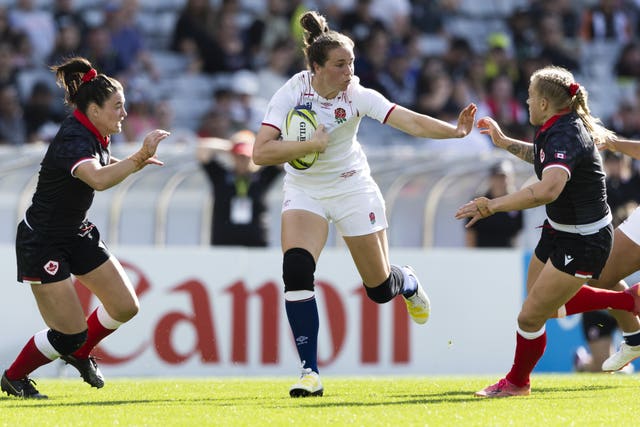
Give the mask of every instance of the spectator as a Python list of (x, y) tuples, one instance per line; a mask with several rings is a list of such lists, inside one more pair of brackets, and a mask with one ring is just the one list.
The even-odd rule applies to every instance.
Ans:
[(228, 138), (233, 131), (232, 121), (229, 113), (216, 106), (204, 114), (200, 121), (197, 131), (197, 135), (202, 138), (207, 138), (211, 137), (220, 138)]
[[(477, 222), (470, 227), (465, 229), (466, 247), (514, 247), (518, 236), (523, 226), (523, 218), (522, 211), (517, 211), (499, 212), (481, 221)], [(507, 195), (515, 192), (514, 172), (512, 163), (506, 160), (504, 160), (492, 166), (489, 172), (489, 183), (487, 191), (482, 196), (490, 199)]]
[(48, 62), (52, 64), (57, 64), (61, 63), (66, 59), (75, 55), (82, 50), (82, 29), (72, 20), (65, 20), (60, 21), (58, 28), (55, 45)]
[[(267, 219), (268, 209), (266, 198), (268, 191), (282, 171), (280, 166), (257, 167), (251, 160), (255, 134), (247, 129), (234, 133), (229, 140), (214, 138), (202, 139), (197, 148), (196, 155), (211, 184), (214, 204), (210, 245), (264, 247), (268, 245), (268, 234)], [(220, 152), (231, 153), (233, 167), (227, 167), (219, 157)]]
[(607, 200), (613, 215), (613, 225), (616, 227), (626, 219), (629, 212), (637, 207), (640, 202), (640, 176), (637, 171), (632, 168), (631, 158), (620, 153), (609, 151), (605, 151), (602, 155), (604, 160), (603, 164), (605, 169), (607, 190)]
[(230, 88), (235, 96), (234, 100), (231, 107), (231, 117), (237, 129), (248, 129), (254, 132), (258, 130), (267, 107), (267, 100), (263, 98), (257, 78), (254, 72), (246, 70), (241, 70), (233, 74)]
[(514, 95), (514, 85), (511, 79), (506, 75), (502, 74), (494, 77), (488, 83), (488, 92), (485, 103), (491, 115), (508, 127), (523, 125), (527, 124), (527, 113), (524, 107)]
[(23, 145), (26, 141), (26, 131), (24, 121), (23, 110), (20, 103), (17, 89), (13, 85), (6, 84), (0, 87), (0, 145)]
[(379, 30), (375, 30), (370, 33), (369, 37), (360, 47), (359, 54), (355, 60), (355, 71), (360, 78), (362, 84), (380, 92), (384, 95), (387, 95), (379, 79), (382, 72), (387, 62), (390, 43), (389, 36), (385, 31)]
[(562, 22), (558, 15), (545, 15), (538, 24), (538, 36), (540, 43), (538, 57), (546, 61), (546, 65), (553, 65), (560, 66), (574, 72), (578, 72), (580, 66), (577, 45), (571, 43), (564, 35), (562, 27)]
[(427, 57), (423, 62), (416, 86), (416, 111), (427, 115), (440, 117), (446, 121), (456, 117), (460, 109), (454, 97), (454, 82), (444, 67), (444, 63), (440, 57)]
[(0, 40), (0, 86), (11, 85), (17, 85), (17, 80), (18, 70), (14, 63), (15, 58), (14, 51), (10, 43), (4, 40)]
[(512, 55), (509, 37), (505, 34), (501, 33), (492, 33), (488, 38), (487, 42), (488, 46), (488, 50), (485, 59), (485, 78), (489, 80), (501, 74), (507, 75), (514, 83), (518, 78), (518, 69), (517, 64)]
[(268, 99), (289, 79), (292, 74), (292, 69), (296, 61), (297, 57), (295, 49), (297, 45), (287, 38), (279, 41), (275, 43), (268, 55), (266, 65), (258, 69), (256, 74), (261, 97)]
[(394, 102), (405, 106), (408, 108), (414, 109), (416, 105), (416, 96), (417, 72), (412, 68), (411, 59), (407, 50), (404, 46), (398, 45), (390, 53), (392, 60), (387, 62), (386, 66), (380, 74), (379, 81), (384, 89), (383, 92), (387, 94), (390, 100)]
[(629, 11), (624, 9), (620, 0), (598, 0), (597, 4), (590, 7), (583, 12), (580, 27), (580, 35), (583, 40), (588, 41), (615, 41), (621, 43), (626, 43), (633, 37), (633, 23)]
[(624, 45), (621, 50), (614, 66), (614, 71), (619, 83), (631, 83), (640, 79), (640, 44), (637, 40), (633, 40)]
[(372, 0), (356, 0), (353, 8), (343, 13), (340, 20), (339, 25), (341, 29), (344, 33), (352, 38), (357, 46), (362, 45), (370, 36), (374, 31), (386, 31), (384, 22), (373, 15), (371, 10)]
[(244, 44), (242, 31), (236, 20), (237, 16), (231, 12), (226, 12), (217, 16), (216, 26), (214, 32), (214, 38), (208, 56), (204, 57), (203, 71), (207, 73), (234, 72), (239, 70), (251, 68), (251, 61)]
[(158, 72), (145, 45), (144, 36), (137, 23), (137, 18), (139, 9), (138, 0), (110, 0), (104, 7), (105, 20), (104, 23), (109, 30), (112, 48), (117, 54), (121, 61), (127, 73), (136, 73), (140, 71), (145, 71), (150, 75), (152, 79), (157, 80), (159, 76)]
[(56, 99), (52, 88), (47, 82), (39, 81), (34, 84), (24, 107), (24, 116), (26, 136), (26, 141), (29, 142), (49, 141), (53, 138), (64, 118), (65, 114), (62, 109), (57, 107)]
[(23, 32), (27, 35), (32, 49), (30, 61), (38, 66), (43, 66), (51, 53), (53, 49), (56, 36), (56, 29), (52, 14), (47, 11), (35, 8), (34, 0), (17, 0), (15, 7), (9, 11), (9, 22), (11, 27), (15, 30)]
[(88, 27), (87, 23), (82, 14), (78, 12), (74, 0), (55, 0), (53, 7), (53, 17), (57, 31), (61, 28), (72, 25), (77, 28), (81, 36), (84, 36)]
[(290, 23), (291, 7), (290, 2), (286, 0), (268, 0), (265, 12), (255, 18), (246, 31), (247, 48), (252, 58), (252, 66), (257, 69), (261, 68), (268, 64), (269, 59), (268, 56), (281, 41), (287, 39), (291, 39)]
[(474, 57), (474, 51), (471, 45), (467, 39), (463, 37), (452, 37), (449, 41), (447, 51), (441, 56), (448, 74), (455, 80), (464, 78), (468, 71), (470, 64)]
[(113, 76), (117, 78), (121, 78), (127, 69), (124, 61), (120, 54), (113, 47), (111, 40), (111, 35), (108, 28), (103, 26), (94, 26), (88, 30), (84, 56), (90, 60), (102, 73)]
[(386, 29), (390, 34), (391, 38), (395, 40), (401, 40), (410, 34), (411, 28), (411, 4), (410, 0), (396, 0), (392, 1), (386, 0), (372, 0), (371, 8), (371, 12), (373, 16), (384, 23)]
[(193, 59), (195, 69), (203, 69), (206, 58), (217, 53), (213, 49), (215, 45), (214, 41), (215, 13), (208, 0), (187, 0), (180, 12), (173, 31), (171, 43), (171, 49)]
[(581, 19), (580, 12), (581, 8), (576, 7), (576, 0), (536, 0), (531, 2), (530, 11), (531, 17), (534, 22), (540, 22), (545, 16), (552, 15), (556, 16), (560, 19), (561, 23), (560, 27), (564, 36), (568, 39), (572, 40), (578, 38), (580, 33)]
[(533, 23), (538, 21), (533, 18), (533, 13), (531, 9), (516, 8), (507, 19), (507, 24), (510, 31), (510, 35), (513, 46), (515, 58), (518, 60), (537, 54), (537, 32)]
[[(134, 90), (129, 96), (128, 100), (127, 120), (123, 123), (122, 130), (122, 134), (124, 138), (124, 142), (136, 142), (141, 141), (144, 136), (153, 129), (161, 128), (155, 114), (155, 106), (152, 100), (145, 93), (140, 90)], [(162, 127), (162, 129), (171, 130), (168, 128)]]

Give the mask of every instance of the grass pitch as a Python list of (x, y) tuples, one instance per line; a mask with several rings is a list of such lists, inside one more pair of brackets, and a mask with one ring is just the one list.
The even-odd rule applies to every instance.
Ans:
[(295, 378), (109, 379), (102, 390), (93, 389), (78, 379), (39, 379), (36, 387), (50, 399), (42, 401), (9, 398), (4, 393), (0, 399), (0, 425), (5, 426), (305, 426), (546, 426), (637, 426), (640, 379), (637, 375), (607, 374), (569, 374), (565, 375), (533, 375), (532, 396), (501, 399), (476, 399), (472, 393), (496, 381), (499, 377), (365, 377), (351, 378), (324, 376), (325, 397), (291, 399), (287, 390)]

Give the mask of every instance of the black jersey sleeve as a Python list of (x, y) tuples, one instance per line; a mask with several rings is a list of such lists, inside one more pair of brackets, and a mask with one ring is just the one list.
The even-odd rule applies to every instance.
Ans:
[(547, 136), (545, 146), (540, 154), (541, 168), (543, 171), (551, 167), (560, 167), (566, 171), (570, 179), (573, 171), (580, 160), (582, 153), (582, 146), (576, 142), (576, 135), (569, 132), (565, 129), (552, 129), (548, 130), (549, 134)]
[(100, 154), (98, 150), (98, 143), (93, 137), (77, 127), (65, 128), (60, 138), (57, 142), (55, 149), (55, 154), (51, 159), (55, 164), (56, 167), (72, 172), (74, 167), (81, 161), (87, 159), (95, 159), (100, 161)]

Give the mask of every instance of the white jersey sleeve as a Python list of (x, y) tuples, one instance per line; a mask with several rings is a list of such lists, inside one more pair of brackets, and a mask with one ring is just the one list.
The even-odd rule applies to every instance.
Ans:
[(366, 115), (382, 123), (385, 123), (389, 115), (396, 105), (391, 102), (376, 90), (363, 87), (358, 82), (352, 86), (353, 94), (353, 99), (356, 107), (362, 116)]

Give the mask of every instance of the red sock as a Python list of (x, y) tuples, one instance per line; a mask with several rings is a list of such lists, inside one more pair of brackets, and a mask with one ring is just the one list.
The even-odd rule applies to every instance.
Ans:
[(529, 384), (530, 379), (530, 375), (537, 363), (544, 353), (546, 346), (547, 338), (546, 331), (540, 336), (533, 339), (526, 339), (517, 332), (517, 341), (513, 365), (510, 372), (507, 374), (506, 379), (513, 384), (519, 387), (523, 387)]
[(564, 305), (566, 310), (566, 315), (569, 315), (591, 311), (611, 308), (629, 311), (633, 311), (635, 306), (634, 300), (633, 296), (628, 293), (595, 288), (585, 285), (583, 285), (575, 295)]
[(87, 319), (88, 330), (87, 333), (87, 339), (83, 346), (72, 354), (79, 359), (84, 359), (88, 358), (91, 352), (98, 343), (107, 336), (114, 332), (117, 329), (108, 329), (100, 322), (97, 313), (97, 309), (95, 309)]
[(31, 337), (27, 343), (23, 348), (11, 366), (6, 371), (6, 377), (10, 380), (18, 380), (26, 377), (37, 368), (51, 362), (52, 360), (43, 354), (37, 347), (35, 343), (34, 337)]

